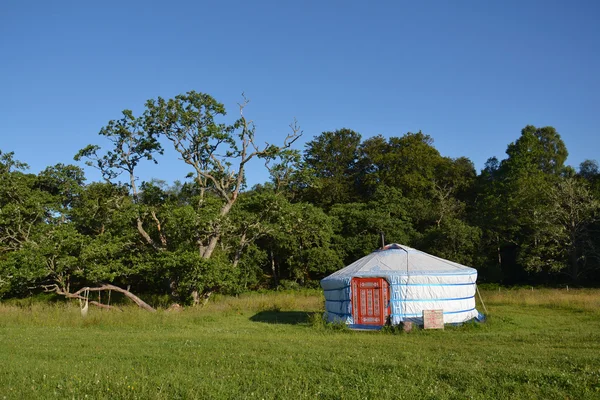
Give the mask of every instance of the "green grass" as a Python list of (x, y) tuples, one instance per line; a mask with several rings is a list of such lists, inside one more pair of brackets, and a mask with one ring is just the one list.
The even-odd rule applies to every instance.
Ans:
[(486, 324), (470, 324), (441, 331), (414, 331), (410, 333), (354, 332), (321, 323), (322, 295), (318, 292), (254, 294), (232, 298), (220, 297), (203, 309), (187, 309), (181, 312), (160, 311), (153, 314), (130, 308), (121, 313), (92, 309), (84, 320), (75, 304), (0, 305), (0, 399), (47, 398), (140, 398), (161, 399), (184, 398), (321, 398), (325, 399), (352, 398), (528, 398), (600, 398), (600, 290), (521, 290), (499, 292), (482, 292), (491, 316)]

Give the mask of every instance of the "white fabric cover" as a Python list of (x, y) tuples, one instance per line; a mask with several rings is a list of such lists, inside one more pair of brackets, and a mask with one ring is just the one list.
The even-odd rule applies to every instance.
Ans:
[(342, 322), (353, 326), (350, 280), (355, 277), (384, 277), (390, 285), (390, 300), (391, 324), (397, 324), (406, 320), (422, 324), (422, 310), (443, 309), (444, 323), (461, 323), (472, 319), (480, 315), (475, 308), (475, 298), (477, 270), (451, 261), (445, 260), (412, 248), (395, 244), (391, 244), (360, 259), (320, 281), (324, 291), (325, 299), (326, 319), (330, 322)]

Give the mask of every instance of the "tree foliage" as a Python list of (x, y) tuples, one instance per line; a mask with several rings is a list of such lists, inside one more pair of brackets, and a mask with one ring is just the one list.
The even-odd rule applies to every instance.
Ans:
[[(0, 296), (22, 296), (45, 288), (72, 298), (81, 298), (81, 287), (97, 285), (94, 290), (113, 288), (144, 304), (128, 290), (167, 295), (177, 302), (201, 302), (215, 292), (232, 293), (264, 287), (314, 285), (319, 279), (380, 247), (382, 234), (387, 242), (402, 243), (478, 269), (482, 280), (505, 282), (598, 282), (600, 278), (600, 174), (597, 161), (585, 160), (577, 171), (565, 164), (568, 152), (555, 128), (526, 126), (518, 138), (507, 146), (506, 159), (490, 158), (479, 175), (468, 157), (449, 158), (440, 154), (429, 135), (420, 132), (388, 137), (380, 135), (363, 140), (359, 133), (346, 128), (324, 132), (307, 142), (304, 152), (291, 147), (301, 132), (294, 121), (278, 145), (258, 145), (255, 124), (244, 115), (248, 102), (239, 103), (239, 117), (227, 123), (225, 106), (209, 95), (193, 91), (171, 98), (149, 100), (139, 117), (125, 109), (120, 119), (110, 121), (98, 133), (107, 140), (108, 146), (88, 145), (74, 157), (101, 171), (102, 182), (87, 182), (81, 167), (57, 163), (34, 175), (13, 154), (0, 152)], [(190, 173), (173, 182), (151, 181), (139, 182), (137, 176), (144, 163), (159, 163), (165, 145), (170, 145)], [(272, 180), (248, 189), (245, 182), (250, 160), (263, 159)]]

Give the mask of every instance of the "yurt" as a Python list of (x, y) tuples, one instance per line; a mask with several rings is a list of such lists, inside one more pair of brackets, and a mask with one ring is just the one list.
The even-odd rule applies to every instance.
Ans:
[(446, 260), (406, 246), (397, 244), (390, 244), (360, 259), (320, 281), (325, 297), (326, 320), (330, 322), (342, 322), (356, 329), (379, 329), (387, 323), (395, 325), (408, 321), (423, 325), (423, 310), (442, 310), (444, 323), (461, 323), (476, 318), (481, 320), (482, 316), (476, 309), (475, 302), (477, 270), (451, 261)]

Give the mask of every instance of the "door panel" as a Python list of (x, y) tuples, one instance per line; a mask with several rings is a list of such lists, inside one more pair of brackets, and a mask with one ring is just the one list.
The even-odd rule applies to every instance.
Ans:
[(389, 312), (389, 283), (383, 278), (352, 278), (352, 313), (355, 324), (366, 325), (385, 325)]

